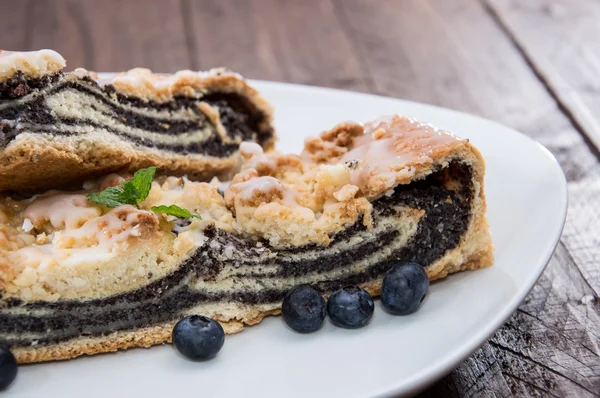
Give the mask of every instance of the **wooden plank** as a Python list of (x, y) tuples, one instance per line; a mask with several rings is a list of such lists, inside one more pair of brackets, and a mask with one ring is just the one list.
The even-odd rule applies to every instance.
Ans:
[(451, 376), (446, 378), (419, 394), (418, 398), (435, 397), (470, 397), (474, 396), (497, 397), (505, 397), (511, 395), (511, 386), (502, 371), (501, 365), (496, 359), (494, 349), (490, 344), (485, 344), (457, 368)]
[(55, 49), (63, 55), (71, 68), (82, 66), (88, 69), (100, 71), (119, 71), (141, 66), (147, 67), (159, 72), (173, 71), (190, 67), (180, 1), (174, 0), (127, 1), (111, 0), (96, 1), (92, 0), (75, 1), (71, 0), (34, 1), (31, 21), (32, 31), (29, 45), (30, 49), (49, 48)]
[[(224, 64), (253, 77), (360, 89), (432, 103), (479, 114), (508, 124), (537, 138), (556, 155), (569, 180), (570, 212), (561, 245), (544, 275), (518, 311), (494, 337), (450, 375), (425, 392), (422, 396), (596, 396), (600, 388), (600, 311), (599, 307), (600, 271), (597, 266), (600, 248), (597, 227), (600, 216), (600, 167), (595, 156), (547, 90), (562, 102), (578, 127), (588, 130), (533, 60), (524, 33), (511, 28), (507, 15), (499, 12), (498, 5), (510, 5), (511, 21), (530, 6), (513, 1), (490, 1), (497, 15), (475, 2), (455, 0), (419, 0), (379, 2), (376, 8), (367, 0), (289, 2), (272, 0), (226, 1), (141, 2), (53, 0), (35, 3), (31, 14), (26, 1), (0, 3), (0, 31), (3, 46), (59, 48), (73, 67), (80, 64), (92, 69), (111, 70), (147, 65), (158, 70), (173, 70), (189, 66), (200, 69)], [(529, 59), (523, 57), (497, 22), (499, 18)], [(28, 15), (30, 30), (21, 28)], [(528, 61), (537, 67), (535, 72), (529, 68)], [(580, 46), (593, 46), (589, 39)]]
[[(490, 0), (489, 4), (505, 27), (509, 30), (529, 61), (534, 66), (544, 82), (564, 107), (583, 133), (596, 145), (596, 150), (600, 149), (600, 84), (598, 79), (600, 68), (600, 3), (585, 0), (575, 1), (534, 1), (522, 2), (499, 0)], [(562, 238), (571, 246), (585, 249), (572, 252), (576, 261), (582, 265), (581, 270), (585, 277), (592, 285), (597, 295), (600, 293), (600, 268), (597, 263), (600, 256), (600, 234), (598, 230), (600, 219), (600, 181), (594, 167), (582, 164), (580, 178), (570, 184), (571, 201), (569, 217), (572, 221), (566, 227)], [(590, 199), (592, 203), (586, 204), (581, 195)]]
[(487, 0), (487, 3), (518, 45), (549, 89), (584, 133), (600, 152), (600, 83), (598, 79), (600, 72), (600, 3), (595, 0), (529, 0), (525, 2), (518, 0)]
[(29, 19), (29, 11), (31, 8), (31, 1), (27, 1), (23, 0), (18, 2), (0, 2), (0, 49), (18, 51), (27, 48), (28, 36), (30, 32)]
[(213, 67), (226, 66), (249, 77), (276, 80), (282, 80), (284, 76), (283, 71), (273, 51), (273, 45), (269, 42), (270, 38), (255, 12), (253, 3), (249, 1), (223, 0), (216, 1), (186, 1), (193, 60), (195, 69), (208, 69)]
[(592, 289), (586, 284), (578, 270), (572, 266), (569, 251), (562, 243), (555, 253), (554, 260), (517, 312), (509, 321), (489, 342), (497, 349), (496, 358), (517, 361), (516, 365), (507, 367), (508, 374), (516, 368), (521, 370), (517, 375), (528, 374), (533, 375), (528, 379), (538, 388), (560, 396), (584, 396), (594, 396), (600, 392), (600, 361), (598, 348), (600, 327), (600, 312), (595, 303), (595, 295)]
[(363, 72), (349, 41), (342, 31), (331, 3), (327, 1), (313, 0), (297, 1), (261, 0), (246, 1), (226, 0), (189, 0), (189, 5), (191, 33), (196, 66), (202, 69), (225, 65), (251, 78), (278, 80), (307, 84), (331, 86), (361, 90), (367, 89), (368, 83), (363, 78)]
[(431, 103), (474, 113), (502, 122), (527, 133), (549, 148), (557, 157), (569, 179), (571, 207), (561, 246), (541, 280), (515, 315), (490, 341), (449, 376), (424, 392), (422, 396), (544, 396), (595, 396), (600, 389), (600, 349), (600, 309), (597, 305), (600, 281), (594, 260), (599, 258), (597, 229), (591, 226), (599, 220), (600, 168), (598, 160), (522, 56), (486, 8), (477, 3), (457, 0), (399, 1), (382, 2), (375, 8), (368, 0), (345, 0), (336, 2), (351, 37), (355, 38), (360, 58), (364, 58), (375, 92)]
[(600, 389), (600, 366), (599, 351), (600, 312), (597, 305), (597, 297), (571, 262), (570, 255), (562, 243), (546, 271), (519, 309), (491, 340), (447, 377), (423, 393), (421, 397), (470, 396), (566, 396), (589, 397), (597, 396)]

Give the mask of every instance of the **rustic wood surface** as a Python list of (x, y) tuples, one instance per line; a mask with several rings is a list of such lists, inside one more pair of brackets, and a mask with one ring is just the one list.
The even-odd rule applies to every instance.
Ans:
[(351, 89), (430, 103), (482, 115), (526, 132), (547, 147), (559, 160), (569, 181), (569, 214), (561, 242), (545, 273), (513, 316), (485, 345), (443, 379), (421, 393), (423, 397), (460, 396), (550, 396), (589, 397), (600, 396), (600, 27), (600, 3), (596, 0), (411, 0), (382, 1), (362, 0), (315, 0), (293, 1), (271, 0), (138, 0), (72, 0), (16, 1), (0, 0), (0, 47), (7, 49), (55, 48), (68, 60), (70, 67), (82, 66), (99, 71), (117, 71), (140, 65), (166, 72), (185, 68), (204, 69), (225, 64), (248, 77)]

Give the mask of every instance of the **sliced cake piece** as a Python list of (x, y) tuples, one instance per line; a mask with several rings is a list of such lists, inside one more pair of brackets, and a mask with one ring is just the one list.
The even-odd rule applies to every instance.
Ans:
[[(0, 209), (0, 344), (8, 344), (20, 362), (47, 361), (168, 342), (175, 322), (189, 314), (200, 314), (219, 320), (227, 333), (239, 332), (245, 324), (255, 324), (268, 314), (278, 314), (284, 294), (297, 285), (310, 284), (326, 295), (345, 285), (358, 284), (377, 296), (383, 276), (394, 260), (415, 261), (423, 265), (430, 279), (437, 279), (457, 271), (486, 267), (492, 264), (492, 244), (485, 216), (486, 205), (483, 188), (484, 163), (479, 152), (468, 141), (405, 117), (396, 116), (365, 124), (346, 123), (307, 141), (303, 155), (265, 154), (256, 143), (243, 143), (241, 151), (246, 161), (243, 169), (229, 184), (192, 182), (185, 178), (161, 177), (153, 182), (147, 198), (137, 206), (123, 205), (110, 209), (87, 199), (86, 195), (123, 183), (123, 176), (111, 175), (75, 193), (52, 191), (28, 200), (3, 199)], [(176, 205), (202, 217), (173, 218), (152, 211), (153, 206)]]
[(239, 144), (243, 141), (253, 141), (269, 150), (274, 142), (270, 105), (239, 75), (223, 69), (214, 69), (207, 72), (180, 71), (173, 75), (156, 75), (145, 69), (134, 69), (101, 82), (94, 73), (79, 69), (74, 72), (62, 72), (66, 61), (51, 49), (32, 52), (14, 52), (0, 51), (0, 190), (31, 191), (35, 189), (59, 188), (117, 170), (134, 171), (142, 167), (157, 166), (164, 172), (174, 175), (187, 174), (190, 179), (206, 179), (217, 175), (224, 176), (239, 168)]

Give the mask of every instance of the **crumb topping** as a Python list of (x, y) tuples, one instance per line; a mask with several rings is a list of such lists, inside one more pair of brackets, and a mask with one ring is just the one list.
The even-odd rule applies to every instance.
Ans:
[(164, 74), (154, 74), (151, 70), (144, 68), (135, 68), (125, 72), (119, 73), (111, 79), (100, 82), (106, 84), (112, 84), (119, 93), (143, 98), (157, 102), (163, 102), (168, 101), (175, 96), (186, 96), (190, 97), (199, 96), (210, 91), (212, 84), (221, 79), (225, 81), (227, 78), (243, 82), (243, 78), (238, 74), (223, 68), (218, 68), (205, 71), (199, 71), (183, 70), (170, 75)]
[(45, 49), (39, 51), (17, 52), (0, 50), (0, 82), (8, 80), (20, 71), (27, 76), (34, 78), (38, 78), (46, 75), (53, 74), (60, 71), (66, 66), (66, 62), (62, 56), (53, 50)]
[[(448, 162), (448, 155), (468, 142), (436, 128), (395, 114), (366, 124), (345, 123), (306, 141), (303, 153), (299, 155), (270, 152), (266, 154), (258, 144), (243, 143), (239, 149), (244, 162), (240, 172), (227, 184), (215, 179), (209, 183), (191, 181), (184, 177), (158, 177), (153, 182), (147, 198), (137, 207), (125, 205), (110, 209), (87, 200), (87, 194), (118, 185), (132, 177), (128, 175), (111, 174), (99, 180), (86, 183), (83, 191), (70, 193), (54, 191), (30, 199), (18, 201), (7, 197), (0, 201), (0, 282), (12, 281), (15, 285), (26, 286), (39, 280), (43, 270), (54, 266), (71, 267), (108, 260), (127, 249), (153, 241), (173, 256), (180, 258), (206, 241), (204, 231), (214, 227), (278, 247), (286, 247), (313, 244), (327, 246), (334, 235), (361, 219), (367, 228), (371, 228), (372, 199), (391, 192), (396, 185), (424, 177), (432, 171), (435, 162)], [(176, 205), (202, 217), (184, 220), (151, 211), (152, 207)]]
[(25, 210), (23, 214), (25, 219), (24, 222), (28, 223), (39, 230), (47, 230), (46, 225), (53, 229), (72, 229), (77, 228), (89, 220), (98, 217), (102, 214), (101, 210), (97, 207), (89, 203), (85, 195), (81, 194), (67, 194), (50, 192), (48, 196), (35, 199)]
[[(111, 85), (118, 93), (147, 101), (162, 103), (170, 101), (175, 97), (182, 96), (198, 98), (214, 92), (221, 93), (235, 93), (247, 98), (257, 109), (263, 112), (269, 123), (272, 112), (272, 106), (251, 87), (250, 87), (242, 76), (226, 68), (214, 68), (207, 71), (200, 71), (182, 70), (172, 74), (154, 73), (150, 70), (145, 68), (135, 68), (128, 71), (119, 73), (109, 78), (100, 78), (97, 73), (80, 67), (71, 72), (65, 73), (66, 78), (89, 78), (95, 80), (100, 86)], [(0, 83), (11, 78), (19, 72), (23, 73), (26, 77), (37, 78), (56, 73), (65, 68), (66, 62), (60, 54), (52, 50), (43, 49), (38, 51), (24, 52), (16, 52), (0, 50)], [(208, 104), (201, 104), (213, 122), (218, 115), (217, 111), (208, 109)], [(224, 131), (220, 132), (225, 139)]]
[(358, 187), (363, 195), (369, 198), (378, 196), (399, 184), (405, 184), (416, 178), (424, 177), (423, 173), (431, 172), (431, 165), (439, 156), (465, 144), (466, 140), (427, 124), (399, 115), (392, 115), (379, 118), (362, 126), (355, 123), (347, 123), (340, 125), (316, 138), (307, 139), (303, 157), (312, 161), (342, 163), (350, 171), (352, 184)]
[(466, 141), (449, 133), (418, 121), (398, 115), (380, 118), (364, 125), (350, 122), (341, 124), (319, 136), (306, 139), (304, 152), (300, 155), (286, 155), (278, 152), (264, 153), (258, 145), (247, 142), (241, 145), (240, 152), (245, 162), (242, 171), (234, 177), (224, 195), (226, 204), (234, 215), (233, 226), (238, 233), (267, 239), (274, 246), (297, 245), (311, 243), (327, 245), (332, 235), (355, 222), (361, 215), (366, 224), (370, 224), (371, 200), (388, 192), (399, 184), (405, 184), (416, 178), (424, 178), (432, 169), (433, 159), (463, 145)]

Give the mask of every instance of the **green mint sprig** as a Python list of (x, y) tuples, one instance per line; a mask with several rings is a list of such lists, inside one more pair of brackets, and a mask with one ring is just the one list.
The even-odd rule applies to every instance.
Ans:
[[(91, 201), (112, 208), (127, 204), (135, 206), (139, 208), (139, 204), (145, 200), (148, 196), (157, 167), (149, 167), (135, 172), (131, 180), (124, 182), (119, 186), (107, 188), (101, 192), (97, 193), (91, 193), (86, 197)], [(152, 206), (152, 211), (163, 214), (171, 215), (180, 218), (202, 218), (198, 215), (192, 213), (188, 210), (175, 205), (165, 206)]]
[(188, 210), (180, 207), (176, 205), (165, 206), (164, 204), (159, 206), (153, 206), (152, 211), (163, 214), (174, 216), (178, 218), (195, 218), (202, 219), (199, 215), (192, 213)]

